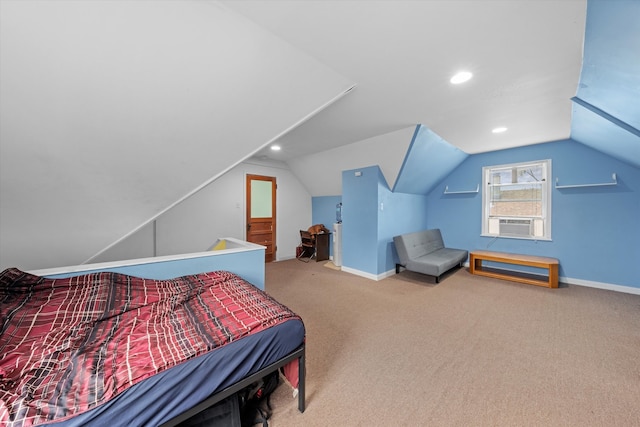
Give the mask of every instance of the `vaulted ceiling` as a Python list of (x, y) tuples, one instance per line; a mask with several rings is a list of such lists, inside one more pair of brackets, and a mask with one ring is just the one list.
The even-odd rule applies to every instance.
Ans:
[[(442, 152), (449, 143), (452, 152), (470, 154), (568, 138), (573, 139), (639, 166), (640, 69), (637, 42), (640, 38), (640, 3), (636, 0), (585, 0), (545, 1), (532, 0), (328, 1), (316, 0), (294, 1), (143, 1), (1, 0), (0, 15), (0, 265), (39, 268), (80, 263), (250, 157), (267, 157), (303, 166), (310, 156), (370, 140), (385, 141), (384, 135), (407, 135), (406, 129), (423, 124), (426, 142)], [(459, 70), (472, 71), (473, 79), (454, 87), (448, 79)], [(277, 155), (267, 149), (275, 141), (284, 147)], [(493, 134), (492, 128), (506, 126), (508, 132)], [(404, 157), (408, 139), (395, 153)], [(386, 153), (380, 152), (379, 163), (384, 164)]]
[[(279, 139), (283, 149), (275, 155), (265, 151), (259, 154), (282, 159), (288, 159), (365, 139), (421, 123), (454, 146), (469, 154), (568, 138), (570, 134), (571, 98), (575, 95), (581, 68), (586, 9), (586, 0), (552, 2), (531, 0), (502, 1), (448, 0), (411, 1), (328, 1), (224, 1), (226, 6), (240, 13), (355, 82), (357, 86), (348, 96)], [(454, 86), (448, 80), (460, 70), (471, 71), (474, 76), (468, 83)], [(506, 133), (494, 134), (491, 130), (500, 126), (509, 127)]]
[[(275, 142), (283, 149), (275, 153), (266, 148), (257, 152), (256, 157), (284, 160), (300, 175), (313, 195), (341, 194), (340, 180), (332, 180), (345, 165), (345, 151), (352, 162), (347, 169), (379, 164), (394, 191), (424, 194), (460, 162), (464, 155), (568, 138), (570, 134), (571, 104), (580, 74), (586, 7), (586, 1), (550, 2), (524, 1), (397, 1), (295, 2), (286, 1), (229, 1), (225, 4), (356, 82), (356, 88), (347, 96), (284, 135)], [(341, 147), (355, 146), (355, 141), (373, 141), (377, 135), (391, 135), (387, 139), (393, 141), (407, 128), (415, 129), (416, 123), (421, 125), (418, 138), (393, 142), (396, 148), (371, 142), (371, 147), (377, 154), (375, 161), (368, 149), (354, 153)], [(448, 80), (461, 69), (472, 72), (474, 77), (465, 84), (454, 85)], [(497, 135), (492, 129), (507, 126), (508, 131)], [(321, 175), (328, 177), (321, 182), (306, 178)]]
[[(308, 170), (318, 158), (326, 166), (325, 156), (312, 156), (318, 152), (392, 131), (407, 125), (421, 124), (420, 138), (413, 139), (401, 170), (392, 163), (387, 168), (398, 174), (393, 190), (423, 194), (460, 162), (460, 152), (470, 154), (570, 138), (636, 166), (640, 166), (640, 58), (638, 54), (640, 35), (640, 2), (636, 0), (603, 0), (548, 2), (533, 1), (323, 2), (259, 1), (225, 2), (285, 40), (318, 58), (333, 69), (351, 78), (359, 84), (350, 95), (278, 139), (281, 151), (260, 150), (256, 156), (285, 160), (295, 169)], [(448, 78), (459, 69), (475, 74), (468, 83), (454, 87)], [(340, 192), (334, 187), (324, 193), (315, 182), (307, 184), (318, 194), (334, 194)], [(394, 155), (386, 151), (379, 158), (383, 165)], [(508, 127), (506, 132), (497, 134), (490, 132), (497, 127)], [(423, 170), (440, 171), (425, 176)], [(386, 176), (392, 185), (397, 176)]]

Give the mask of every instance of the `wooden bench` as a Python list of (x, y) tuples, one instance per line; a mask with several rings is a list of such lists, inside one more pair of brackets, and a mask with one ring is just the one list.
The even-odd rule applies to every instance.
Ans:
[[(558, 271), (559, 261), (554, 258), (520, 254), (516, 254), (480, 250), (470, 252), (470, 273), (495, 278), (508, 280), (545, 287), (554, 288), (558, 288)], [(548, 280), (544, 280), (516, 275), (505, 272), (500, 272), (483, 270), (482, 265), (482, 260), (511, 264), (543, 268), (548, 270)]]

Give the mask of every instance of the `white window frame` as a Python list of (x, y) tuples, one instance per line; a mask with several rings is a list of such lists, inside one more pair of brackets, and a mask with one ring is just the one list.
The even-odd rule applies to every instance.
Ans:
[[(552, 176), (551, 159), (541, 160), (483, 167), (482, 216), (482, 227), (481, 236), (500, 238), (511, 238), (533, 240), (551, 240), (551, 211)], [(499, 169), (518, 168), (522, 168), (530, 165), (542, 165), (543, 170), (542, 189), (541, 199), (542, 203), (541, 216), (534, 216), (528, 217), (490, 216), (491, 204), (490, 196), (492, 183), (489, 181), (493, 170)], [(517, 235), (511, 234), (505, 231), (508, 227), (507, 223), (515, 223), (526, 228), (526, 224), (529, 219), (530, 232), (522, 235), (520, 230)]]

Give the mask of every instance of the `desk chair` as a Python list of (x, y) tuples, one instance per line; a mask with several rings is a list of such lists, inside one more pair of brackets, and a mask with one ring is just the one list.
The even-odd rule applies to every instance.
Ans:
[(301, 244), (302, 249), (296, 259), (306, 262), (310, 262), (309, 261), (316, 256), (316, 247), (315, 236), (308, 232), (304, 230), (300, 230)]

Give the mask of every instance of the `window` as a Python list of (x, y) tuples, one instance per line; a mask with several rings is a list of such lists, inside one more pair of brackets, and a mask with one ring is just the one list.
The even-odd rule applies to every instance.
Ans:
[(551, 174), (551, 159), (532, 162), (487, 167), (483, 167), (483, 211), (482, 234), (488, 236), (551, 240), (551, 199), (549, 186)]

